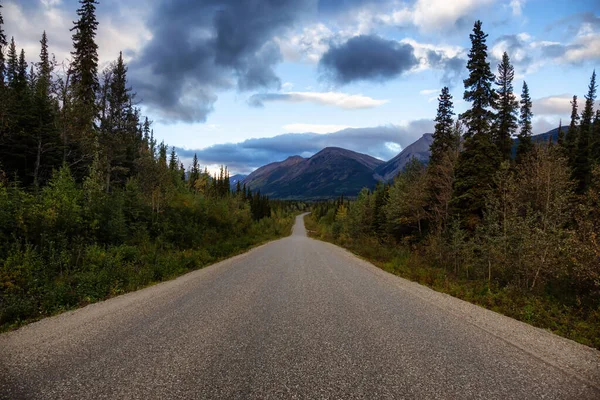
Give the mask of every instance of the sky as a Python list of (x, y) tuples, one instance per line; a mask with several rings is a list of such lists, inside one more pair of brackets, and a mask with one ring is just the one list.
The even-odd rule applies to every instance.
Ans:
[[(481, 20), (488, 37), (488, 58), (494, 72), (505, 50), (515, 66), (515, 92), (519, 95), (525, 79), (533, 99), (534, 133), (542, 133), (569, 121), (571, 96), (584, 97), (593, 69), (600, 66), (600, 0), (409, 0), (99, 0), (97, 7), (100, 70), (109, 66), (122, 51), (129, 68), (128, 77), (144, 114), (152, 120), (156, 139), (176, 147), (180, 157), (187, 165), (196, 152), (202, 165), (212, 170), (222, 163), (233, 173), (248, 173), (262, 165), (296, 155), (308, 157), (327, 146), (338, 146), (388, 160), (425, 133), (432, 133), (439, 91), (448, 85), (458, 114), (469, 108), (463, 97), (467, 57), (474, 21)], [(24, 48), (29, 62), (37, 62), (41, 32), (47, 31), (50, 47), (60, 65), (66, 63), (72, 50), (71, 31), (79, 3), (75, 0), (1, 0), (7, 37), (14, 36), (18, 48)]]

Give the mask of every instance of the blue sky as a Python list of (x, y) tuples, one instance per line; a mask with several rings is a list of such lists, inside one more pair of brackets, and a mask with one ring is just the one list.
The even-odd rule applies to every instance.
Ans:
[[(491, 0), (415, 0), (411, 1), (365, 0), (168, 0), (134, 1), (100, 0), (98, 5), (100, 60), (103, 68), (123, 51), (129, 66), (129, 78), (145, 112), (152, 120), (157, 138), (177, 147), (184, 162), (197, 152), (202, 163), (212, 168), (219, 164), (228, 164), (233, 172), (248, 172), (259, 166), (295, 154), (309, 156), (324, 146), (333, 145), (364, 152), (382, 159), (392, 158), (398, 151), (432, 129), (440, 88), (448, 84), (454, 97), (457, 114), (467, 109), (462, 97), (469, 37), (474, 21), (480, 19), (488, 36), (489, 59), (495, 72), (501, 52), (507, 51), (516, 68), (515, 91), (520, 94), (523, 80), (527, 80), (534, 103), (534, 133), (540, 133), (557, 126), (559, 119), (567, 120), (570, 112), (569, 99), (574, 93), (583, 98), (592, 70), (600, 65), (600, 6), (597, 1)], [(78, 5), (75, 0), (15, 0), (2, 2), (7, 36), (14, 36), (18, 46), (25, 48), (29, 61), (36, 61), (40, 32), (47, 30), (51, 49), (59, 62), (68, 58), (71, 47), (71, 28)]]

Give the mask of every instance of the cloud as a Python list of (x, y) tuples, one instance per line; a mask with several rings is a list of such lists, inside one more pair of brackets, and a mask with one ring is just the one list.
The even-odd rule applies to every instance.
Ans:
[(526, 2), (526, 0), (511, 0), (509, 4), (510, 9), (511, 8), (513, 16), (521, 16), (522, 12), (522, 10)]
[(472, 21), (469, 17), (484, 7), (494, 3), (495, 0), (418, 0), (411, 6), (406, 6), (385, 14), (379, 14), (375, 18), (385, 24), (406, 27), (412, 25), (418, 27), (421, 31), (430, 33), (435, 32), (454, 30), (458, 27), (467, 26)]
[(391, 40), (387, 40), (374, 35), (361, 35), (352, 38), (340, 46), (333, 45), (321, 58), (320, 64), (329, 78), (338, 83), (345, 84), (352, 82), (365, 80), (382, 81), (397, 77), (417, 66), (419, 62), (414, 54), (414, 50), (411, 45)]
[(310, 2), (299, 2), (295, 0), (256, 0), (251, 2), (238, 0), (184, 1), (161, 0), (155, 8), (148, 24), (152, 29), (152, 38), (130, 66), (131, 80), (144, 104), (165, 121), (203, 122), (214, 107), (218, 91), (232, 89), (243, 91), (261, 88), (280, 88), (281, 82), (274, 69), (282, 59), (281, 50), (273, 38), (291, 28), (299, 16), (310, 8)]
[(290, 133), (268, 138), (249, 139), (239, 143), (218, 144), (202, 149), (177, 149), (178, 155), (183, 158), (192, 158), (195, 152), (203, 165), (223, 164), (228, 166), (233, 173), (248, 173), (261, 166), (276, 161), (281, 161), (292, 155), (299, 155), (308, 157), (328, 146), (341, 147), (373, 156), (385, 160), (391, 159), (403, 148), (417, 140), (423, 133), (432, 132), (434, 122), (430, 120), (418, 120), (400, 126), (392, 125), (370, 128), (351, 128), (328, 134), (308, 133)]
[(550, 29), (554, 29), (561, 26), (573, 40), (569, 43), (565, 43), (542, 41), (535, 43), (535, 47), (541, 49), (541, 57), (550, 58), (565, 64), (580, 64), (588, 62), (594, 63), (600, 61), (600, 16), (590, 12), (571, 15), (556, 22)]
[(507, 52), (513, 64), (524, 73), (528, 70), (534, 61), (532, 47), (534, 46), (531, 42), (531, 36), (526, 33), (521, 33), (519, 34), (503, 35), (496, 39), (493, 44), (491, 50), (491, 54), (497, 61), (501, 60), (504, 52)]
[(307, 132), (320, 134), (324, 134), (336, 132), (353, 127), (345, 125), (329, 125), (309, 124), (300, 123), (296, 124), (288, 124), (282, 127), (286, 132), (296, 132), (300, 133)]
[(350, 95), (345, 93), (329, 92), (319, 93), (321, 92), (290, 92), (286, 93), (272, 93), (256, 94), (250, 97), (248, 101), (249, 104), (256, 107), (263, 107), (265, 102), (290, 102), (294, 103), (305, 102), (309, 102), (324, 105), (328, 105), (350, 110), (372, 108), (382, 105), (388, 102), (387, 100), (377, 100), (367, 96), (359, 95)]
[(532, 100), (533, 107), (532, 110), (535, 115), (565, 115), (570, 114), (571, 110), (571, 106), (570, 102), (572, 99), (572, 95), (566, 94), (557, 95), (549, 96)]

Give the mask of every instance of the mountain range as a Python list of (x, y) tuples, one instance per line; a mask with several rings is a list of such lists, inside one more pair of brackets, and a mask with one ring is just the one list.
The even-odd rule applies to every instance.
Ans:
[[(270, 163), (257, 169), (246, 177), (234, 176), (253, 191), (258, 190), (272, 198), (287, 199), (321, 199), (334, 198), (343, 195), (351, 197), (357, 195), (362, 188), (374, 188), (378, 182), (391, 182), (405, 167), (411, 159), (415, 158), (424, 163), (428, 162), (430, 155), (430, 146), (433, 141), (433, 134), (427, 133), (416, 141), (402, 150), (398, 155), (386, 162), (368, 155), (337, 147), (327, 147), (309, 158), (298, 156), (292, 156), (283, 161)], [(533, 137), (534, 142), (547, 141), (551, 137), (556, 140), (558, 128)]]

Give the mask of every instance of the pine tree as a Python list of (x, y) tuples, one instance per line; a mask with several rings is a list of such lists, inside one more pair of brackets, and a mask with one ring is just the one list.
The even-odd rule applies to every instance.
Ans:
[(469, 55), (469, 59), (467, 65), (470, 75), (464, 82), (465, 90), (463, 98), (467, 101), (472, 103), (472, 107), (460, 116), (467, 127), (467, 131), (465, 135), (467, 139), (477, 135), (489, 135), (490, 131), (490, 124), (494, 117), (494, 113), (490, 110), (496, 107), (496, 95), (495, 91), (492, 87), (495, 77), (491, 71), (489, 62), (487, 60), (487, 47), (486, 40), (488, 35), (483, 32), (481, 28), (482, 24), (481, 21), (477, 21), (474, 26), (473, 32), (470, 36), (472, 46)]
[[(498, 95), (498, 112), (496, 118), (496, 125), (494, 130), (495, 136), (495, 143), (498, 148), (503, 159), (507, 161), (510, 157), (512, 149), (512, 137), (517, 127), (517, 119), (518, 103), (513, 90), (514, 68), (511, 64), (508, 54), (504, 51), (501, 63), (498, 66), (498, 74), (496, 83), (499, 87), (497, 91)], [(524, 93), (526, 88), (524, 84)]]
[(557, 143), (560, 148), (562, 148), (564, 145), (565, 144), (564, 139), (564, 132), (562, 128), (562, 119), (560, 119), (559, 122), (559, 126), (557, 136)]
[(52, 97), (52, 78), (53, 64), (49, 56), (47, 34), (44, 32), (41, 39), (40, 61), (37, 66), (34, 101), (33, 107), (35, 116), (35, 126), (34, 130), (35, 142), (34, 156), (35, 160), (33, 174), (33, 182), (36, 189), (40, 186), (44, 173), (48, 179), (51, 171), (60, 166), (60, 141), (56, 124), (58, 106), (56, 102)]
[(565, 140), (565, 148), (567, 157), (569, 161), (570, 166), (573, 167), (574, 165), (575, 157), (577, 146), (579, 132), (579, 117), (578, 108), (577, 97), (578, 96), (574, 95), (571, 104), (572, 108), (570, 126), (569, 126)]
[(574, 166), (573, 176), (578, 182), (577, 190), (580, 194), (586, 191), (591, 181), (591, 172), (592, 166), (590, 141), (592, 133), (592, 120), (594, 116), (593, 106), (596, 98), (596, 75), (594, 70), (589, 83), (587, 95), (585, 97), (586, 101), (584, 109), (581, 116), (581, 123), (579, 127), (579, 134), (577, 143), (577, 147)]
[(520, 131), (518, 135), (519, 143), (517, 149), (517, 162), (520, 162), (524, 156), (533, 150), (532, 133), (532, 119), (533, 115), (532, 110), (532, 102), (527, 84), (524, 80), (523, 85), (522, 94), (520, 104), (521, 102), (520, 118), (519, 122), (521, 127)]
[(440, 162), (441, 160), (448, 151), (455, 149), (456, 143), (453, 132), (453, 114), (454, 116), (452, 97), (449, 92), (448, 87), (444, 87), (442, 90), (438, 100), (439, 104), (438, 105), (437, 115), (435, 119), (435, 128), (433, 136), (433, 141), (430, 148), (431, 153), (429, 165), (434, 165)]
[(13, 89), (17, 81), (18, 57), (14, 37), (12, 37), (11, 40), (8, 51), (8, 55), (6, 73), (6, 78), (8, 83)]
[(592, 159), (595, 163), (600, 165), (600, 109), (595, 111), (596, 113), (592, 129), (592, 136), (591, 140), (592, 148)]
[(175, 147), (173, 146), (170, 154), (169, 163), (169, 168), (172, 172), (173, 171), (177, 170), (178, 164), (177, 153), (176, 155)]
[(0, 3), (0, 88), (3, 88), (5, 86), (6, 74), (6, 68), (4, 54), (4, 50), (7, 45), (7, 39), (3, 28), (4, 24), (2, 13), (1, 12), (2, 6)]
[(497, 146), (494, 145), (490, 131), (491, 123), (494, 119), (494, 114), (492, 110), (495, 106), (496, 93), (492, 87), (494, 80), (487, 58), (486, 36), (481, 29), (481, 22), (477, 21), (470, 36), (472, 45), (467, 65), (470, 75), (464, 82), (465, 88), (464, 99), (472, 103), (472, 107), (464, 113), (461, 117), (467, 127), (464, 144), (464, 151), (460, 154), (456, 170), (456, 178), (454, 184), (452, 207), (455, 212), (461, 214), (467, 227), (474, 228), (482, 217), (487, 194), (491, 190), (490, 183), (500, 162), (500, 156)]
[(73, 59), (70, 70), (70, 82), (71, 86), (74, 126), (74, 134), (80, 136), (76, 138), (85, 147), (90, 145), (94, 124), (97, 115), (96, 94), (100, 86), (98, 78), (98, 47), (95, 41), (96, 32), (98, 25), (95, 14), (97, 1), (93, 0), (79, 0), (80, 7), (77, 11), (79, 19), (70, 30), (75, 32), (72, 36), (74, 50), (72, 53)]

